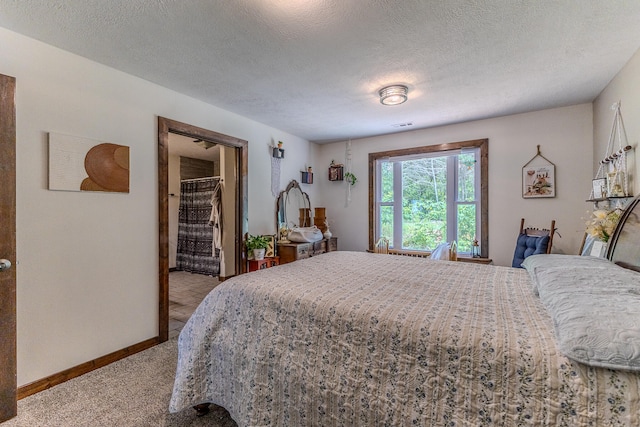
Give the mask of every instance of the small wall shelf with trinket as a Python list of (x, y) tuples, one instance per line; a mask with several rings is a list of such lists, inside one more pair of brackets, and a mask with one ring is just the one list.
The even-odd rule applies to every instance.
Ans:
[(312, 168), (308, 167), (307, 171), (301, 171), (301, 183), (306, 184), (313, 184), (313, 175)]
[(278, 141), (277, 146), (273, 146), (272, 149), (272, 156), (275, 158), (284, 158), (284, 155), (285, 151), (282, 147), (283, 145), (282, 141)]
[(627, 155), (633, 148), (627, 143), (627, 137), (621, 113), (621, 108), (620, 101), (612, 105), (612, 110), (615, 111), (611, 134), (609, 140), (604, 158), (600, 161), (597, 173), (595, 177), (592, 181), (592, 187), (588, 202), (593, 202), (595, 210), (605, 207), (610, 209), (617, 208), (623, 208), (633, 197), (630, 190), (627, 169)]
[(342, 164), (336, 164), (332, 161), (331, 165), (329, 166), (328, 173), (328, 177), (329, 181), (343, 181), (344, 179), (344, 165)]

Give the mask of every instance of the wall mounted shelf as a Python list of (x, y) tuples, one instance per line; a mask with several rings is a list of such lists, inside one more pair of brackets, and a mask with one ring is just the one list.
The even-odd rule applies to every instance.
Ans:
[(344, 166), (342, 165), (331, 165), (328, 170), (328, 177), (329, 181), (343, 181), (344, 179)]
[(301, 183), (308, 184), (313, 184), (313, 174), (314, 173), (310, 172), (301, 171)]
[(594, 209), (606, 208), (607, 209), (613, 209), (617, 208), (624, 209), (629, 202), (635, 197), (632, 196), (611, 196), (611, 197), (592, 199), (585, 200), (594, 204)]

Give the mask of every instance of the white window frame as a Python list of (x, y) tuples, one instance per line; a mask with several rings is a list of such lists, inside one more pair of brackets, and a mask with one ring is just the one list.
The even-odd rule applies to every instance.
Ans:
[[(398, 198), (394, 194), (402, 194), (402, 181), (401, 162), (412, 159), (447, 156), (447, 241), (457, 240), (457, 213), (460, 205), (475, 205), (476, 219), (476, 231), (480, 245), (481, 256), (488, 258), (488, 140), (480, 140), (468, 141), (431, 146), (369, 154), (370, 166), (370, 203), (370, 250), (380, 236), (380, 216), (381, 208), (385, 206), (392, 206), (394, 211), (393, 228), (393, 241), (390, 241), (390, 247), (402, 249), (402, 197)], [(469, 152), (473, 151), (475, 155), (476, 166), (474, 186), (474, 192), (475, 200), (469, 201), (458, 200), (458, 194), (457, 190), (458, 178), (457, 155)], [(393, 184), (394, 200), (389, 202), (382, 202), (381, 169), (382, 163), (390, 161), (393, 165)]]

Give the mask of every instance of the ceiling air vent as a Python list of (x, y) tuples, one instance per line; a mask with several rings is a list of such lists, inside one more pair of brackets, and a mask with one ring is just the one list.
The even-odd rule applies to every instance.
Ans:
[(391, 126), (394, 128), (400, 128), (400, 129), (409, 127), (413, 126), (413, 123), (411, 122), (406, 122), (408, 123), (404, 123), (394, 124)]

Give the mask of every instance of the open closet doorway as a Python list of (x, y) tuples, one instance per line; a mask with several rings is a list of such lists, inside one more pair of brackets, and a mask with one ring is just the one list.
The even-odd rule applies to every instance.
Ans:
[[(242, 236), (248, 231), (247, 204), (247, 141), (165, 118), (159, 116), (158, 123), (159, 239), (159, 338), (162, 343), (169, 338), (169, 271), (180, 263), (180, 269), (206, 275), (219, 275), (220, 280), (242, 273)], [(180, 206), (180, 188), (187, 190), (196, 187), (195, 191), (202, 191), (197, 198), (215, 195), (219, 196), (218, 203), (221, 235), (217, 235), (218, 245), (214, 244), (211, 256), (201, 253), (178, 257), (178, 210)], [(181, 183), (180, 163), (188, 177)], [(197, 172), (199, 168), (210, 169), (204, 173)], [(182, 245), (193, 245), (193, 242), (183, 242)], [(220, 248), (224, 255), (220, 257)]]

